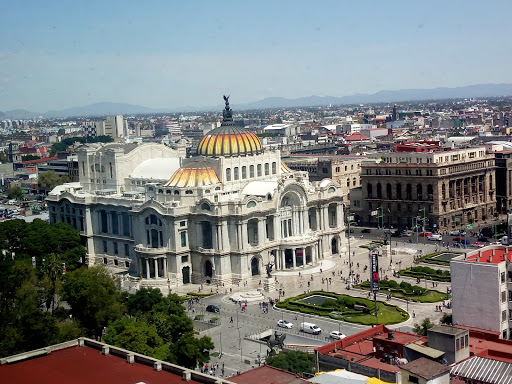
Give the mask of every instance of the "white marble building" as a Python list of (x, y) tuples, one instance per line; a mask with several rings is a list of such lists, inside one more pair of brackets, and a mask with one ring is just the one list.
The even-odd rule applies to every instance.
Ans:
[(235, 283), (253, 276), (265, 276), (264, 265), (271, 262), (277, 270), (305, 268), (330, 255), (340, 253), (344, 231), (342, 192), (338, 185), (329, 179), (311, 183), (307, 172), (290, 170), (281, 160), (279, 151), (264, 151), (258, 136), (233, 124), (227, 100), (223, 124), (205, 135), (198, 148), (198, 156), (185, 159), (182, 153), (158, 144), (137, 145), (125, 144), (85, 145), (78, 150), (80, 181), (57, 187), (48, 196), (51, 223), (65, 221), (79, 230), (88, 248), (87, 264), (105, 264), (117, 271), (142, 277), (142, 284), (147, 286), (178, 285), (190, 283)]

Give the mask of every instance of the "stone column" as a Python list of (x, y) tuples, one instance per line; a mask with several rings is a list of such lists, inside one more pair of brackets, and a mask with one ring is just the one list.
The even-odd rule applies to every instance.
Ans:
[(218, 250), (219, 248), (218, 226), (216, 223), (215, 223), (213, 223), (211, 224), (212, 228), (212, 249), (214, 250)]
[(242, 249), (247, 249), (248, 245), (248, 234), (247, 229), (248, 231), (247, 222), (248, 221), (243, 221), (242, 224)]
[(280, 228), (279, 216), (278, 215), (274, 215), (273, 218), (273, 225), (274, 241), (278, 241), (281, 237), (280, 236), (279, 228)]
[(280, 251), (281, 267), (282, 270), (286, 269), (285, 256), (285, 251), (282, 249), (280, 249)]
[(323, 207), (323, 212), (324, 226), (324, 230), (328, 230), (329, 228), (329, 220), (328, 211), (328, 207)]
[(153, 260), (155, 272), (155, 277), (153, 278), (159, 278), (158, 267), (158, 258), (154, 258)]
[(315, 213), (316, 229), (317, 231), (321, 229), (321, 208), (315, 208)]
[(222, 242), (223, 246), (223, 250), (226, 251), (230, 249), (229, 237), (228, 226), (227, 221), (223, 221), (221, 226)]
[(150, 277), (149, 259), (147, 257), (145, 258), (146, 264), (146, 279), (149, 279)]
[(238, 223), (236, 223), (237, 235), (237, 244), (238, 250), (241, 250), (242, 248), (242, 223), (240, 222)]
[(163, 266), (164, 270), (163, 269), (164, 277), (164, 278), (168, 278), (169, 277), (168, 268), (168, 263), (167, 256), (165, 256), (163, 260), (164, 260)]
[(265, 224), (266, 222), (266, 217), (263, 218), (258, 220), (258, 243), (259, 245), (263, 245), (265, 244), (266, 236)]
[(309, 226), (308, 211), (306, 208), (302, 210), (303, 224), (303, 234), (310, 231), (308, 230), (310, 229)]
[(142, 259), (140, 258), (138, 258), (138, 267), (139, 275), (142, 276), (143, 276), (143, 268)]
[(296, 248), (293, 248), (292, 251), (292, 268), (295, 269), (296, 267)]

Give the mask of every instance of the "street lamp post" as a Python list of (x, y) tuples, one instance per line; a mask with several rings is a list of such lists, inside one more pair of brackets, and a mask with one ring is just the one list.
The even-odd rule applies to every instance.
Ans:
[(348, 249), (349, 273), (349, 286), (350, 288), (350, 284), (352, 272), (351, 256), (350, 239), (351, 234), (350, 230), (350, 227), (351, 221), (353, 218), (350, 214), (350, 212), (348, 212)]
[(376, 208), (378, 209), (376, 210), (380, 210), (380, 215), (377, 216), (378, 222), (378, 228), (384, 228), (384, 219), (383, 207), (381, 206)]

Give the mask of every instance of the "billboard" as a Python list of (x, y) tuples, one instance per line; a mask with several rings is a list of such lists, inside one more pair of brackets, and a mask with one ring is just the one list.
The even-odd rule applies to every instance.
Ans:
[(378, 292), (379, 290), (379, 280), (380, 280), (379, 276), (378, 257), (378, 253), (374, 252), (370, 252), (370, 287), (371, 292)]

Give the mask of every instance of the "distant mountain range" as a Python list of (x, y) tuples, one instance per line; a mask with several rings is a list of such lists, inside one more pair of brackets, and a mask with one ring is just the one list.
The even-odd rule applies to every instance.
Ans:
[[(342, 97), (328, 96), (312, 96), (290, 99), (279, 97), (268, 97), (256, 102), (241, 104), (233, 104), (235, 110), (242, 110), (276, 108), (306, 107), (310, 106), (358, 104), (383, 103), (430, 100), (491, 97), (512, 96), (512, 83), (504, 84), (482, 84), (451, 88), (446, 87), (426, 89), (383, 90), (373, 94), (356, 94)], [(142, 114), (221, 110), (221, 106), (209, 107), (188, 107), (164, 109), (160, 108), (152, 108), (130, 104), (107, 102), (102, 102), (84, 106), (42, 113), (29, 111), (21, 109), (0, 112), (0, 119), (29, 119), (41, 116), (45, 118), (62, 117), (97, 117), (116, 114), (131, 115)]]

